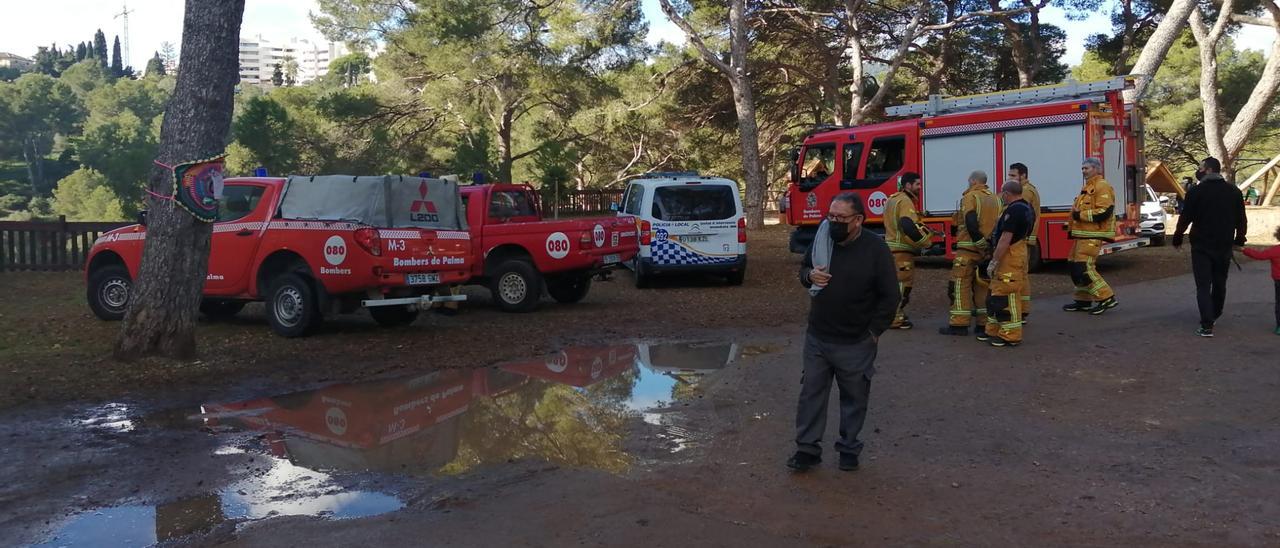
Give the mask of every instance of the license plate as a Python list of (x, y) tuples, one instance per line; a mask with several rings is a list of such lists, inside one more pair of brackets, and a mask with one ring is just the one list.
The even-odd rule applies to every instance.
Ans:
[(615, 264), (620, 262), (620, 254), (611, 254), (604, 256), (603, 261), (604, 264)]
[(703, 243), (708, 241), (708, 235), (683, 235), (678, 237), (678, 241), (690, 243)]
[(409, 285), (431, 285), (441, 283), (440, 275), (435, 273), (429, 273), (425, 274), (406, 274), (406, 283)]

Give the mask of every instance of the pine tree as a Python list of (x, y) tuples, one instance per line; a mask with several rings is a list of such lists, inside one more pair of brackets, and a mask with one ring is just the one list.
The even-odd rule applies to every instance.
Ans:
[(273, 86), (279, 87), (283, 85), (285, 80), (283, 71), (281, 63), (275, 63), (274, 68), (271, 79)]
[(111, 71), (112, 75), (118, 78), (124, 75), (124, 70), (119, 36), (115, 36), (112, 52)]
[(105, 35), (100, 29), (95, 33), (94, 42), (94, 56), (99, 62), (104, 69), (109, 67), (109, 60)]
[(76, 50), (76, 58), (77, 62), (82, 61), (88, 56), (86, 45), (82, 42), (77, 45)]
[(150, 77), (162, 77), (166, 75), (166, 72), (163, 59), (161, 57), (159, 52), (157, 51), (152, 59), (149, 60), (146, 66), (145, 72), (145, 76)]

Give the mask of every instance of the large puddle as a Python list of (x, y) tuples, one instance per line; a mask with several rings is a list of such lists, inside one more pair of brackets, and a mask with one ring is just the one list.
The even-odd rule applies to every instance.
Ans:
[[(506, 362), (484, 369), (439, 371), (389, 380), (339, 385), (242, 401), (208, 402), (189, 415), (189, 422), (221, 435), (246, 432), (256, 435), (223, 445), (214, 454), (263, 453), (270, 455), (270, 468), (207, 495), (159, 506), (117, 506), (73, 516), (45, 546), (139, 546), (182, 537), (225, 522), (261, 519), (279, 515), (308, 515), (339, 519), (371, 516), (396, 510), (404, 504), (392, 493), (346, 490), (333, 481), (334, 474), (371, 472), (407, 476), (459, 475), (483, 466), (525, 460), (622, 472), (635, 461), (622, 447), (636, 419), (659, 427), (660, 451), (675, 452), (689, 447), (690, 435), (657, 409), (699, 395), (703, 380), (746, 356), (770, 352), (778, 347), (715, 342), (641, 343), (570, 347), (539, 358)], [(136, 429), (127, 407), (111, 404), (84, 425), (127, 433)]]

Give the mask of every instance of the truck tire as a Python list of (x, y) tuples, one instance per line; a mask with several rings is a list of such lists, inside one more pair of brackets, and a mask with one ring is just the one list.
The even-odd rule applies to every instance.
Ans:
[(247, 304), (243, 301), (206, 299), (201, 302), (199, 311), (211, 320), (223, 320), (232, 318), (242, 310)]
[(740, 286), (744, 283), (745, 277), (745, 267), (736, 271), (731, 271), (726, 274), (726, 278), (729, 285), (734, 286)]
[(525, 259), (509, 259), (499, 265), (495, 271), (491, 281), (490, 290), (495, 301), (504, 312), (530, 312), (536, 308), (543, 292), (544, 281), (540, 273)]
[(383, 306), (369, 307), (368, 310), (373, 319), (380, 325), (384, 327), (393, 327), (411, 324), (418, 318), (419, 310), (415, 307), (407, 305), (399, 306)]
[(635, 287), (639, 289), (645, 289), (650, 287), (651, 285), (653, 275), (649, 273), (647, 267), (637, 258), (634, 263), (633, 274)]
[(305, 336), (314, 330), (320, 323), (320, 313), (317, 296), (309, 281), (297, 273), (285, 273), (276, 277), (271, 283), (267, 295), (266, 306), (268, 322), (274, 332), (283, 337), (290, 338)]
[(132, 281), (126, 268), (122, 265), (117, 264), (98, 268), (90, 274), (87, 289), (87, 300), (91, 309), (98, 318), (109, 321), (118, 321), (122, 319), (127, 311), (132, 285)]
[(1150, 237), (1150, 246), (1155, 247), (1161, 247), (1165, 245), (1166, 239), (1166, 234), (1160, 234), (1158, 235), (1154, 235)]
[(1028, 272), (1036, 272), (1042, 269), (1044, 262), (1041, 254), (1041, 250), (1039, 244), (1034, 246), (1028, 246)]
[(551, 297), (560, 303), (569, 304), (580, 302), (589, 292), (592, 281), (590, 275), (580, 274), (566, 274), (547, 280), (547, 290)]

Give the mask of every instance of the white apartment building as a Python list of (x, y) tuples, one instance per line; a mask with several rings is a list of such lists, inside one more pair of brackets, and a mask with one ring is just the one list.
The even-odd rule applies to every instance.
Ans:
[(325, 74), (331, 61), (347, 53), (346, 45), (339, 43), (319, 43), (304, 39), (291, 38), (287, 41), (272, 41), (260, 35), (253, 37), (241, 37), (239, 41), (239, 72), (241, 83), (271, 87), (275, 64), (280, 63), (283, 71), (291, 57), (298, 65), (296, 84), (307, 83)]

